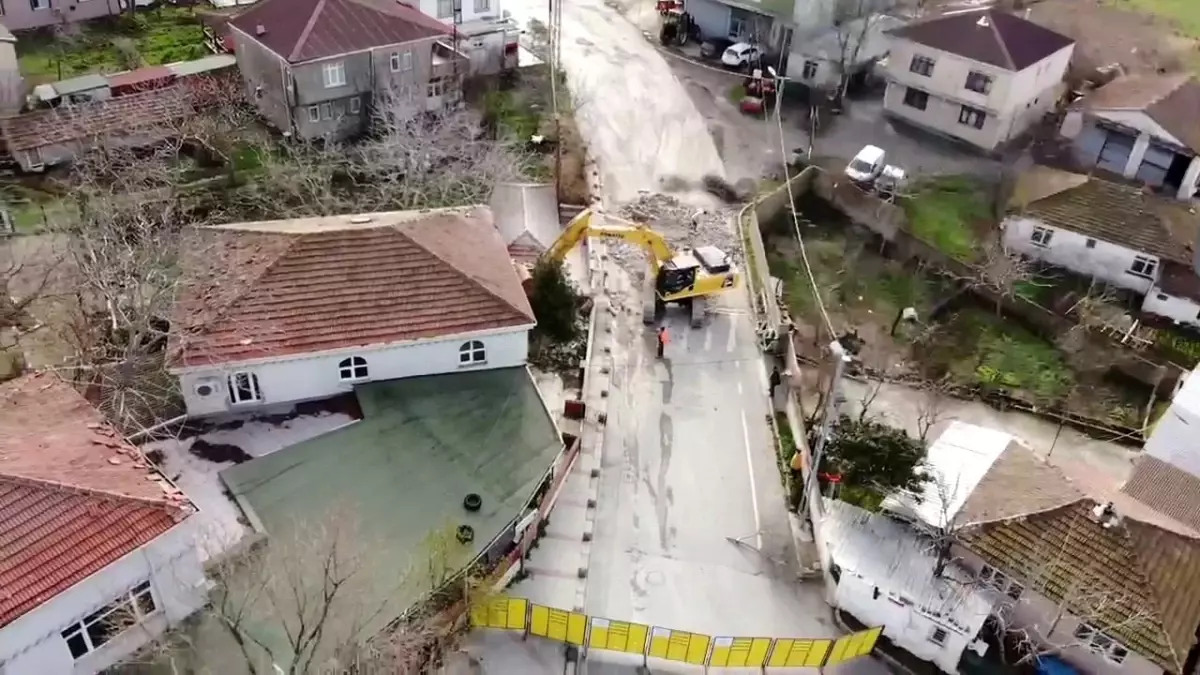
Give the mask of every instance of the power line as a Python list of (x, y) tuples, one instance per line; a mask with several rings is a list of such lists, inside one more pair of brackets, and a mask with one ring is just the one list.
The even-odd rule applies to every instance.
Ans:
[(781, 153), (784, 170), (785, 184), (788, 196), (788, 206), (793, 222), (795, 233), (799, 246), (806, 273), (809, 279), (815, 301), (827, 328), (831, 339), (837, 340), (837, 334), (826, 309), (815, 279), (805, 246), (795, 205), (795, 197), (792, 186), (790, 171), (789, 158), (784, 140), (784, 135), (782, 123), (782, 101), (786, 79), (775, 74), (776, 92), (775, 115)]

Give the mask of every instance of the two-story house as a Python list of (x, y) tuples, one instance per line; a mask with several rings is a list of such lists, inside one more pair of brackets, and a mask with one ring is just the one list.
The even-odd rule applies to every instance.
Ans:
[(1010, 214), (1002, 223), (1005, 248), (1096, 280), (1143, 295), (1142, 311), (1167, 318), (1177, 323), (1200, 327), (1200, 279), (1194, 245), (1200, 218), (1182, 202), (1157, 196), (1132, 186), (1037, 166), (1019, 176), (1010, 203)]
[(1071, 139), (1072, 156), (1081, 168), (1089, 171), (1094, 167), (1171, 194), (1182, 200), (1189, 200), (1196, 194), (1200, 180), (1200, 96), (1200, 85), (1195, 76), (1184, 74), (1147, 74), (1122, 76), (1093, 91), (1072, 105), (1061, 125), (1062, 136)]
[(888, 85), (884, 101), (885, 114), (939, 134), (949, 136), (991, 153), (1017, 137), (1056, 105), (1075, 44), (1071, 39), (1027, 20), (999, 10), (989, 10), (951, 14), (912, 24), (890, 31), (892, 42), (886, 74)]
[(480, 207), (419, 212), (391, 212), (211, 226), (190, 232), (184, 284), (175, 305), (169, 349), (171, 372), (178, 377), (189, 415), (250, 412), (267, 406), (326, 398), (347, 393), (367, 383), (419, 376), (525, 366), (529, 331), (536, 323), (516, 270), (488, 209)]
[(0, 671), (6, 675), (93, 675), (117, 664), (198, 609), (206, 601), (207, 585), (196, 540), (199, 534), (194, 506), (68, 384), (49, 374), (31, 374), (0, 384), (0, 554)]
[(264, 0), (230, 21), (229, 29), (235, 43), (237, 63), (250, 98), (271, 125), (305, 139), (345, 139), (365, 131), (373, 110), (383, 109), (398, 98), (417, 109), (436, 110), (459, 100), (461, 77), (467, 73), (467, 60), (453, 49), (451, 29), (407, 5), (391, 0)]
[(424, 14), (437, 19), (452, 29), (454, 48), (469, 58), (469, 75), (491, 75), (514, 70), (517, 66), (520, 26), (502, 11), (500, 0), (419, 0), (419, 5), (412, 1)]
[[(959, 437), (953, 452), (930, 452), (925, 466), (933, 478), (919, 497), (898, 495), (885, 501), (884, 509), (912, 522), (916, 529), (935, 533), (950, 544), (947, 558), (970, 569), (977, 585), (998, 592), (993, 625), (1034, 653), (1059, 656), (1083, 673), (1153, 675), (1190, 672), (1200, 627), (1200, 532), (1116, 490), (1110, 481), (1086, 467), (1052, 465), (1008, 433), (955, 422), (947, 432)], [(1003, 636), (980, 633), (988, 641)]]
[[(76, 23), (113, 15), (117, 15), (126, 10), (128, 0), (26, 0), (22, 2), (5, 2), (0, 10), (5, 25), (11, 30), (21, 31), (50, 26), (58, 26), (69, 23)], [(139, 7), (143, 4), (142, 0), (138, 0)]]

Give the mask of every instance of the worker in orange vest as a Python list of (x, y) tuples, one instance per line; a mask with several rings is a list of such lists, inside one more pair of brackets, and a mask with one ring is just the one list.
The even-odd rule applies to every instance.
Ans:
[(669, 341), (669, 337), (668, 332), (665, 326), (659, 326), (657, 333), (657, 358), (662, 359), (664, 356), (665, 347)]

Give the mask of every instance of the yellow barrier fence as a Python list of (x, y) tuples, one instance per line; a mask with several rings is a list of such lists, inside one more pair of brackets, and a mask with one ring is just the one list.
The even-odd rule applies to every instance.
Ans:
[(627, 653), (709, 667), (802, 667), (813, 668), (839, 664), (870, 654), (882, 632), (882, 627), (872, 628), (835, 639), (770, 638), (762, 637), (717, 637), (636, 623), (612, 620), (530, 603), (526, 599), (498, 597), (472, 608), (471, 620), (474, 627), (524, 631), (528, 634), (590, 649)]

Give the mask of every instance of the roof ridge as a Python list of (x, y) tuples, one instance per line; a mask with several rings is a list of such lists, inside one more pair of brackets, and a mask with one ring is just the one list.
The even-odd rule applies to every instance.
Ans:
[[(1146, 566), (1142, 553), (1142, 549), (1134, 539), (1133, 533), (1125, 525), (1121, 524), (1121, 535), (1125, 541), (1134, 566), (1142, 584), (1151, 591), (1146, 594), (1148, 602), (1153, 603), (1151, 620), (1160, 634), (1165, 639), (1167, 648), (1176, 667), (1176, 672), (1183, 672), (1183, 664), (1180, 660), (1178, 652), (1171, 638), (1170, 632), (1165, 623), (1165, 608), (1157, 586), (1152, 579)], [(1177, 536), (1183, 535), (1134, 518), (1138, 524), (1151, 526), (1165, 533)], [(1121, 514), (1121, 518), (1127, 518), (1126, 514)]]
[[(533, 319), (523, 311), (515, 306), (508, 300), (504, 298), (474, 277), (468, 274), (451, 262), (431, 249), (425, 246), (398, 226), (406, 223), (398, 223), (389, 227), (392, 230), (431, 255), (459, 276), (465, 279), (472, 285), (482, 290), (519, 315)], [(507, 245), (503, 246), (507, 252)]]
[[(1014, 520), (1023, 519), (1064, 509), (1080, 502), (1087, 500), (1096, 501), (1084, 493), (1080, 493), (1081, 496), (1075, 497), (1059, 505), (1002, 516), (990, 518), (964, 523), (962, 527), (980, 527)], [(1072, 480), (1067, 476), (1068, 481)]]
[(1004, 55), (1007, 64), (1010, 70), (1016, 72), (1018, 69), (1009, 49), (1006, 41), (1000, 31), (995, 17), (997, 13), (995, 9), (988, 9), (984, 15), (989, 19), (988, 23)]
[(306, 24), (288, 56), (284, 60), (291, 62), (298, 58), (307, 40), (317, 23), (317, 21), (326, 5), (327, 0), (317, 0), (317, 3), (308, 19)]
[[(100, 498), (106, 498), (142, 504), (147, 507), (158, 508), (168, 511), (184, 511), (165, 498), (158, 500), (113, 492), (96, 488), (80, 486), (41, 478), (37, 478), (9, 473), (0, 473), (0, 481), (7, 481), (60, 492), (77, 493)], [(157, 477), (165, 480), (161, 475)]]

